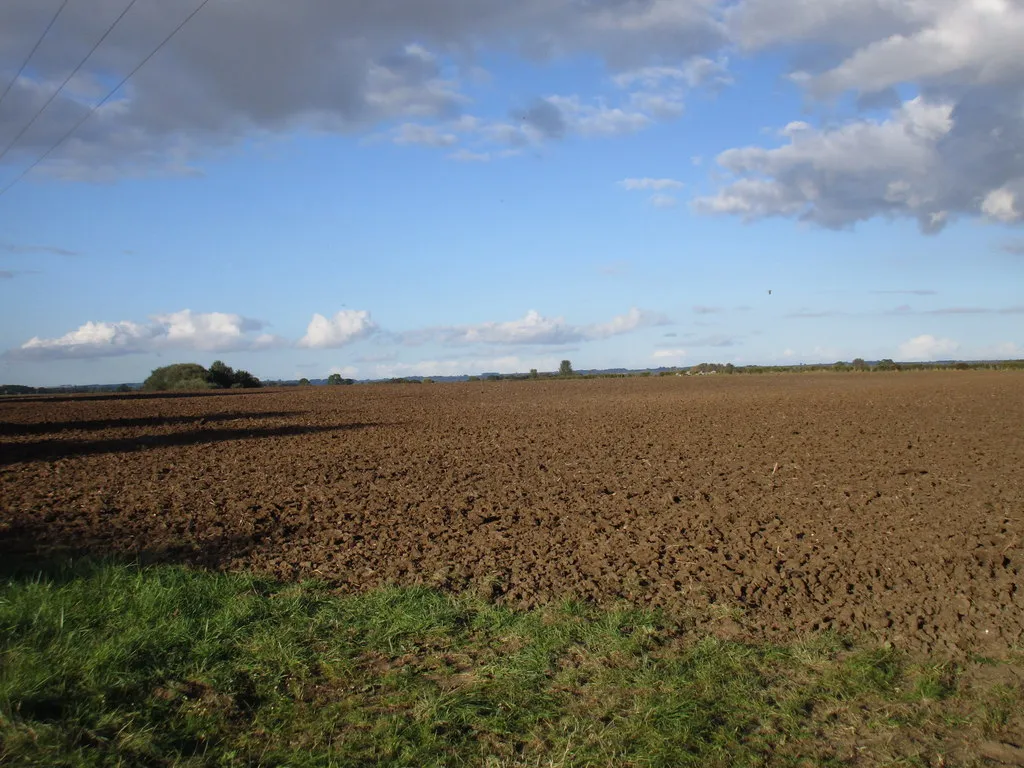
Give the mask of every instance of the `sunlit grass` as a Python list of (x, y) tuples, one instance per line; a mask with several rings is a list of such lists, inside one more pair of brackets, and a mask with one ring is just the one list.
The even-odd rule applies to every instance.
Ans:
[[(988, 739), (1010, 727), (1023, 702), (1020, 689), (1002, 684), (968, 697), (958, 689), (958, 666), (910, 660), (892, 648), (852, 648), (835, 635), (820, 635), (793, 646), (749, 645), (690, 635), (655, 614), (626, 607), (600, 610), (576, 602), (522, 613), (475, 598), (443, 594), (429, 589), (389, 589), (339, 598), (317, 584), (283, 585), (253, 577), (181, 569), (84, 562), (31, 577), (10, 577), (0, 590), (0, 763), (14, 765), (394, 765), (593, 766), (829, 765), (867, 756), (923, 764), (946, 753), (945, 735), (975, 732)], [(914, 735), (902, 741), (891, 737), (902, 729)]]

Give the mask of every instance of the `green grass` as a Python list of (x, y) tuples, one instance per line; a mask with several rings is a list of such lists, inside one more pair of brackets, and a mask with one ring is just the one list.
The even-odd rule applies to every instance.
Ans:
[(654, 614), (627, 608), (600, 610), (573, 602), (527, 613), (426, 589), (392, 589), (339, 598), (317, 584), (283, 585), (243, 575), (214, 574), (177, 567), (78, 562), (32, 577), (9, 577), (0, 590), (0, 764), (52, 766), (118, 765), (431, 766), (726, 766), (878, 764), (930, 765), (950, 749), (949, 735), (976, 732), (986, 739), (1013, 725), (1014, 712), (1023, 711), (1020, 690), (1004, 685), (970, 694), (959, 690), (960, 667), (914, 663), (893, 649), (855, 649), (828, 634), (791, 647), (753, 646), (690, 635)]

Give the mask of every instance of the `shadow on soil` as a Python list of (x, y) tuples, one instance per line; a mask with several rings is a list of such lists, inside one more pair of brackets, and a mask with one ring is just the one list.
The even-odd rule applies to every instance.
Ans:
[(182, 425), (202, 425), (206, 423), (240, 420), (283, 418), (290, 418), (302, 415), (300, 411), (288, 411), (266, 412), (247, 412), (220, 413), (204, 415), (187, 415), (123, 418), (25, 423), (0, 422), (0, 436), (16, 436), (58, 433), (65, 431), (99, 431), (111, 429), (142, 428)]
[(0, 529), (0, 582), (24, 582), (42, 579), (56, 583), (63, 583), (80, 577), (107, 564), (139, 565), (170, 564), (217, 570), (237, 556), (257, 546), (251, 536), (217, 536), (199, 543), (158, 545), (136, 550), (127, 550), (113, 538), (106, 540), (74, 537), (66, 530), (53, 531), (42, 525), (19, 523)]
[(40, 461), (50, 461), (64, 458), (114, 453), (129, 453), (161, 448), (200, 445), (227, 441), (271, 438), (366, 429), (391, 425), (366, 423), (353, 423), (336, 425), (295, 425), (275, 427), (226, 429), (204, 429), (160, 435), (143, 435), (135, 437), (89, 441), (73, 440), (48, 440), (30, 443), (9, 443), (3, 446), (3, 452), (0, 456), (0, 465)]
[(53, 395), (11, 395), (0, 397), (0, 403), (17, 403), (40, 402), (52, 403), (71, 402), (166, 399), (206, 397), (226, 397), (249, 396), (274, 393), (281, 390), (274, 388), (264, 388), (262, 389), (251, 389), (229, 390), (224, 389), (203, 391), (167, 392), (143, 392), (87, 394)]

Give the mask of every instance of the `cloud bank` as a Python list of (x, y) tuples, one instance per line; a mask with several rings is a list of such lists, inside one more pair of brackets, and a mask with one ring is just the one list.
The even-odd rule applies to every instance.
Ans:
[(218, 352), (264, 349), (278, 344), (279, 340), (270, 334), (256, 334), (265, 326), (262, 322), (227, 313), (197, 313), (187, 309), (170, 314), (153, 316), (150, 323), (120, 322), (88, 322), (76, 329), (56, 338), (33, 337), (20, 346), (5, 353), (9, 358), (27, 360), (84, 359), (147, 353), (173, 349)]

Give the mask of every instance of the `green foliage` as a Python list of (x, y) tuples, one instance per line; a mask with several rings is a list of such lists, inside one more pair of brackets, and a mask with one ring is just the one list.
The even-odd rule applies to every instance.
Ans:
[(338, 373), (331, 373), (327, 379), (327, 384), (333, 386), (348, 385), (352, 385), (355, 383), (353, 379), (348, 378), (344, 378)]
[(539, 378), (539, 374), (537, 369), (535, 368), (529, 370), (529, 378), (531, 379), (535, 379)]
[(209, 380), (209, 373), (203, 366), (193, 363), (181, 363), (162, 367), (155, 369), (142, 385), (142, 391), (163, 391), (212, 389), (215, 385)]
[(219, 360), (211, 364), (208, 373), (209, 382), (218, 388), (231, 388), (235, 380), (235, 374), (234, 369)]
[(235, 370), (221, 361), (215, 361), (208, 370), (195, 363), (175, 364), (155, 369), (142, 385), (143, 391), (200, 390), (215, 388), (257, 388), (261, 386), (259, 379), (244, 370)]
[(574, 373), (571, 361), (567, 360), (562, 360), (560, 364), (558, 375), (565, 377), (573, 376)]
[(895, 363), (892, 359), (884, 359), (876, 363), (875, 370), (880, 371), (889, 371), (900, 370), (900, 366)]
[[(742, 644), (694, 636), (655, 613), (624, 606), (603, 609), (571, 602), (520, 613), (467, 595), (457, 597), (422, 588), (387, 589), (343, 597), (318, 584), (284, 585), (246, 575), (78, 561), (42, 574), (11, 575), (0, 585), (0, 763), (7, 765), (656, 765), (665, 766), (899, 763), (893, 723), (917, 723), (906, 748), (926, 765), (943, 737), (962, 746), (982, 732), (996, 739), (1024, 703), (1017, 688), (960, 691), (945, 666), (916, 667), (894, 649), (852, 649), (827, 633), (790, 647)], [(875, 713), (887, 735), (874, 739), (865, 713)], [(977, 724), (953, 719), (971, 706), (976, 696)]]
[(310, 380), (307, 378), (303, 377), (298, 381), (298, 385), (301, 386), (310, 386), (311, 384)]
[(209, 380), (218, 388), (258, 388), (262, 385), (258, 378), (243, 370), (236, 371), (221, 361), (215, 361), (209, 368)]
[(36, 388), (30, 386), (20, 385), (14, 385), (9, 384), (5, 385), (0, 385), (0, 395), (18, 395), (33, 394), (37, 392)]
[(860, 371), (868, 370), (869, 367), (863, 358), (856, 358), (852, 361), (852, 365), (855, 370)]

